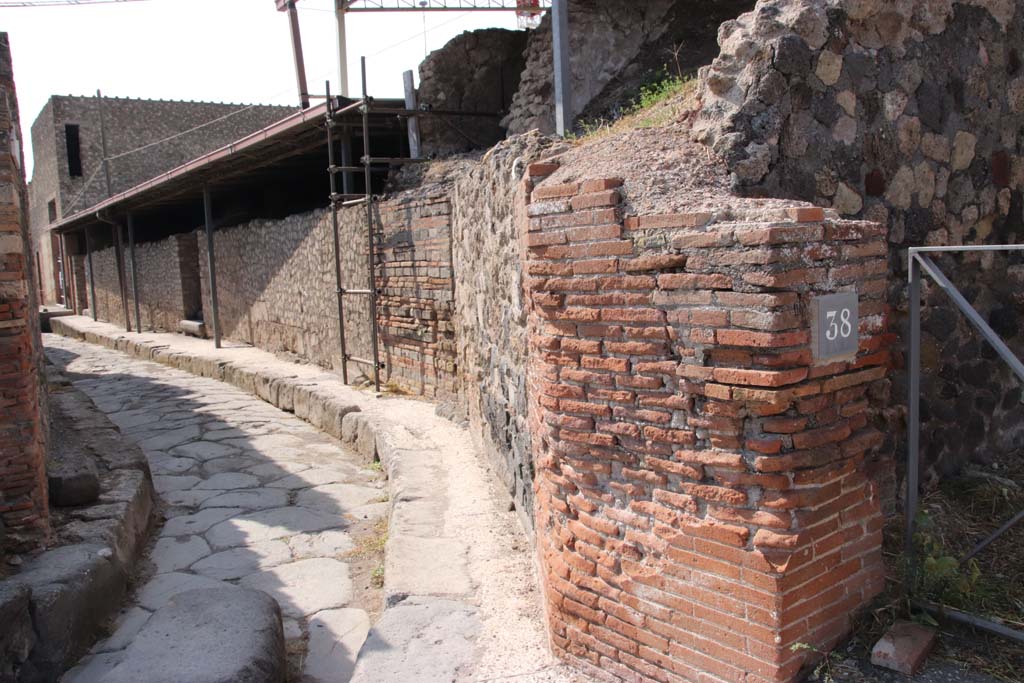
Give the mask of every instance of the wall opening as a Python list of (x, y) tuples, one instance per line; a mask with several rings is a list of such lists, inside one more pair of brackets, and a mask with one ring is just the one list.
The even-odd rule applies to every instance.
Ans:
[(47, 202), (48, 220), (50, 224), (54, 223), (57, 219), (57, 212), (55, 200), (52, 199)]
[(82, 177), (82, 172), (81, 152), (80, 137), (80, 129), (79, 125), (73, 124), (65, 124), (65, 130), (66, 148), (67, 154), (68, 170), (70, 177)]

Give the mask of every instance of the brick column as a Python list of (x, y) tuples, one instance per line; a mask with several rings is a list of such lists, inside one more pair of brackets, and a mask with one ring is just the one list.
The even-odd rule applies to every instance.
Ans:
[(21, 136), (7, 33), (0, 33), (0, 521), (9, 540), (33, 542), (45, 537), (48, 530), (47, 496), (40, 379), (39, 375), (40, 349), (36, 295), (27, 225), (26, 192), (20, 142)]
[[(829, 219), (820, 208), (724, 197), (714, 212), (622, 218), (617, 180), (604, 179), (534, 188), (525, 232), (530, 310), (530, 393), (536, 467), (537, 530), (553, 646), (559, 654), (598, 675), (615, 680), (761, 683), (794, 680), (809, 654), (790, 647), (800, 641), (827, 650), (848, 630), (851, 614), (883, 589), (881, 517), (875, 484), (865, 475), (865, 457), (883, 441), (871, 424), (877, 407), (867, 396), (883, 394), (889, 360), (885, 302), (886, 246), (881, 225)], [(853, 356), (823, 365), (812, 360), (809, 309), (813, 295), (856, 290), (860, 309), (860, 350)], [(552, 172), (535, 165), (534, 174)]]

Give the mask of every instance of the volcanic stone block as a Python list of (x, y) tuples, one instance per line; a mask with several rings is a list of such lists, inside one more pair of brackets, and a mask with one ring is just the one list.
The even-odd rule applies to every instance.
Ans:
[(176, 683), (184, 680), (193, 683), (280, 683), (284, 681), (286, 668), (281, 612), (276, 602), (264, 592), (227, 587), (191, 590), (178, 594), (152, 616), (126, 651), (126, 658), (105, 677), (106, 683), (135, 683), (143, 680), (152, 683)]

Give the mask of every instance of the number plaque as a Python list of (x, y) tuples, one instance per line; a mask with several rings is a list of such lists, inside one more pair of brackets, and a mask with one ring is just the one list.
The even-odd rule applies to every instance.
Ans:
[(856, 355), (859, 345), (859, 323), (858, 296), (856, 292), (844, 292), (816, 297), (811, 301), (812, 334), (812, 345), (814, 360), (828, 360)]

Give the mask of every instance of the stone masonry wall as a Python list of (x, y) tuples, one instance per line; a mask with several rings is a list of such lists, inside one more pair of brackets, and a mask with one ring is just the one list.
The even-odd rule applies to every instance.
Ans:
[[(642, 3), (619, 0), (600, 2), (593, 0), (569, 0), (572, 85), (574, 115), (578, 113), (631, 63), (649, 41), (666, 30), (664, 20), (674, 0), (658, 0)], [(501, 122), (511, 136), (537, 128), (547, 135), (555, 131), (553, 93), (551, 20), (546, 15), (540, 27), (531, 34), (526, 54), (526, 66), (519, 89), (512, 103), (509, 115)]]
[(21, 143), (22, 139), (8, 35), (0, 32), (0, 557), (5, 548), (45, 541), (49, 533), (47, 484), (45, 470), (46, 431), (44, 398), (40, 374), (42, 360), (35, 284), (31, 265), (26, 190)]
[[(1014, 0), (829, 0), (761, 0), (755, 11), (720, 27), (721, 56), (701, 74), (701, 107), (694, 126), (698, 138), (712, 145), (729, 164), (735, 188), (743, 194), (797, 198), (832, 207), (846, 217), (864, 217), (888, 226), (892, 299), (897, 305), (897, 330), (906, 329), (906, 248), (912, 246), (1016, 243), (1024, 213), (1024, 69), (1024, 13)], [(1014, 452), (1024, 444), (1024, 412), (1017, 380), (966, 325), (942, 293), (926, 287), (922, 347), (926, 367), (922, 387), (922, 451), (937, 473), (955, 469), (969, 459), (987, 460), (994, 453)], [(1018, 354), (1024, 353), (1024, 336), (1013, 309), (1020, 269), (1019, 258), (988, 254), (944, 260), (943, 269)], [(900, 434), (898, 415), (893, 415), (891, 432)], [(902, 380), (895, 389), (905, 397)]]
[(97, 250), (92, 253), (93, 282), (95, 289), (95, 301), (89, 286), (89, 263), (87, 258), (85, 264), (86, 294), (88, 299), (90, 312), (93, 312), (98, 319), (124, 327), (126, 323), (122, 303), (117, 268), (115, 247)]
[[(224, 336), (270, 350), (294, 354), (326, 367), (341, 368), (330, 213), (321, 210), (277, 220), (259, 220), (215, 232), (221, 322)], [(381, 378), (406, 391), (425, 396), (451, 395), (455, 386), (455, 367), (450, 234), (450, 203), (444, 193), (430, 188), (404, 194), (376, 205), (380, 267), (378, 271), (380, 351), (385, 368)], [(344, 289), (367, 289), (367, 242), (365, 209), (356, 206), (339, 212)], [(349, 354), (358, 358), (372, 359), (367, 296), (351, 295), (345, 298), (345, 328)], [(198, 241), (204, 312), (211, 311), (205, 238)], [(350, 362), (351, 377), (371, 374), (367, 366)]]
[[(111, 194), (120, 193), (199, 156), (235, 141), (296, 112), (294, 107), (103, 97), (102, 104), (106, 127), (111, 177)], [(100, 99), (95, 97), (52, 96), (31, 126), (34, 164), (30, 194), (31, 224), (34, 246), (39, 253), (43, 274), (52, 273), (54, 255), (47, 237), (50, 223), (47, 203), (54, 201), (57, 221), (84, 210), (108, 197), (102, 165), (103, 158), (100, 121)], [(65, 124), (79, 125), (82, 174), (76, 177), (69, 175), (67, 147)], [(58, 300), (50, 275), (44, 282), (44, 291), (48, 304)]]
[(499, 124), (501, 113), (507, 110), (518, 88), (525, 63), (524, 53), (527, 45), (527, 32), (491, 28), (462, 33), (440, 49), (433, 52), (420, 64), (419, 106), (427, 109), (487, 113), (494, 117), (480, 117), (420, 118), (420, 126), (424, 156), (445, 155), (490, 147), (504, 138), (505, 132)]
[(533, 529), (534, 500), (533, 495), (534, 468), (528, 420), (526, 303), (524, 299), (523, 264), (525, 254), (520, 233), (526, 204), (521, 181), (526, 160), (539, 155), (540, 136), (518, 136), (496, 146), (484, 159), (456, 182), (453, 200), (452, 234), (455, 300), (455, 337), (458, 341), (459, 412), (465, 414), (476, 448), (486, 456), (511, 497), (525, 529)]
[[(808, 655), (789, 648), (798, 641), (826, 651), (848, 630), (852, 614), (883, 589), (880, 498), (866, 461), (883, 440), (873, 421), (884, 405), (888, 354), (885, 231), (875, 223), (842, 220), (817, 208), (723, 197), (719, 211), (695, 214), (622, 216), (617, 178), (562, 185), (539, 184), (533, 191), (526, 230), (530, 340), (530, 419), (536, 465), (537, 528), (553, 645), (558, 653), (605, 680), (763, 683), (794, 680)], [(856, 290), (860, 304), (859, 349), (854, 355), (823, 365), (810, 354), (809, 305), (813, 295)], [(531, 177), (551, 173), (551, 167), (532, 166)]]
[[(157, 242), (137, 243), (135, 249), (138, 262), (136, 268), (142, 325), (144, 330), (177, 331), (181, 320), (200, 316), (198, 253), (195, 232), (172, 236)], [(97, 303), (96, 313), (99, 319), (123, 326), (125, 322), (116, 267), (115, 246), (93, 252), (93, 264), (96, 271), (95, 283)], [(129, 248), (122, 250), (130, 320), (134, 328), (134, 298), (131, 284)], [(81, 284), (84, 293), (88, 293), (87, 263), (84, 280)]]

